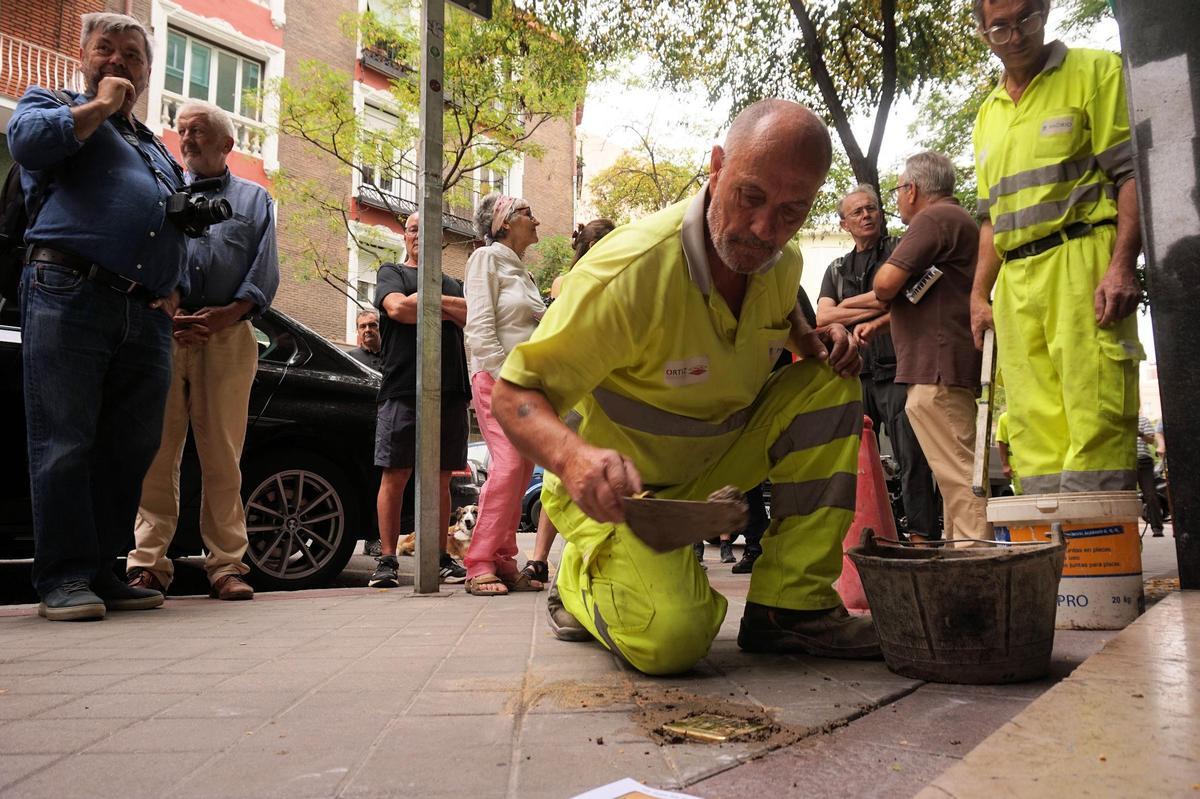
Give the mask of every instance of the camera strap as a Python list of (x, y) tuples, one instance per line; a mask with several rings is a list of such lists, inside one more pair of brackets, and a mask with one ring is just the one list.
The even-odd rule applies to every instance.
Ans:
[(178, 181), (178, 186), (173, 186), (168, 183), (164, 174), (154, 163), (150, 156), (140, 145), (136, 129), (130, 126), (126, 120), (117, 114), (109, 118), (119, 134), (139, 155), (155, 177), (168, 193), (175, 193), (186, 183), (183, 170), (158, 138), (152, 134), (150, 140), (155, 149), (166, 161), (171, 167)]

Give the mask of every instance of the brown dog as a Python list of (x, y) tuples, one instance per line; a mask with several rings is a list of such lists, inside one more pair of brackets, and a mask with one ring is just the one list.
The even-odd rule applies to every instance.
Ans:
[[(464, 557), (470, 544), (474, 528), (477, 522), (478, 506), (474, 505), (467, 505), (459, 508), (453, 515), (453, 522), (449, 528), (447, 548), (449, 554), (460, 560)], [(411, 533), (401, 537), (396, 550), (399, 555), (412, 556), (415, 550), (415, 533)]]

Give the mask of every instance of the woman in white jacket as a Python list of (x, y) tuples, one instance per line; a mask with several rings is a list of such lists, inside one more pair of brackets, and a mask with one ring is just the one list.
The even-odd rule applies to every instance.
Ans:
[(546, 309), (536, 284), (522, 260), (527, 248), (538, 241), (538, 222), (526, 200), (492, 193), (482, 200), (475, 217), (477, 232), (487, 245), (473, 252), (467, 264), (465, 286), (467, 314), (464, 330), (476, 414), (490, 454), (488, 476), (481, 493), (478, 521), (464, 562), (467, 569), (467, 590), (474, 595), (502, 595), (512, 591), (542, 591), (543, 584), (518, 571), (516, 537), (521, 511), (520, 502), (535, 465), (517, 452), (491, 413), (491, 392), (507, 355), (519, 344), (529, 339)]

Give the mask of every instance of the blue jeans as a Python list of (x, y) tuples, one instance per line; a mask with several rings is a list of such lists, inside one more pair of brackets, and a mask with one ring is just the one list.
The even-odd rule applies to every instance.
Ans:
[(23, 389), (25, 401), (35, 547), (33, 584), (42, 597), (64, 582), (80, 579), (91, 581), (101, 568), (109, 568), (131, 542), (143, 479), (158, 449), (170, 376), (171, 321), (166, 314), (56, 265), (33, 263), (23, 271), (21, 288)]

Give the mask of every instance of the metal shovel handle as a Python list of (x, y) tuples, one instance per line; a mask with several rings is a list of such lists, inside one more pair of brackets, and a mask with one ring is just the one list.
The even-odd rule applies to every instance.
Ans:
[(972, 490), (977, 497), (986, 497), (990, 495), (989, 466), (989, 459), (991, 443), (992, 409), (994, 398), (994, 387), (996, 351), (994, 329), (985, 329), (981, 373), (981, 400), (978, 404), (977, 411), (974, 464), (972, 478)]

